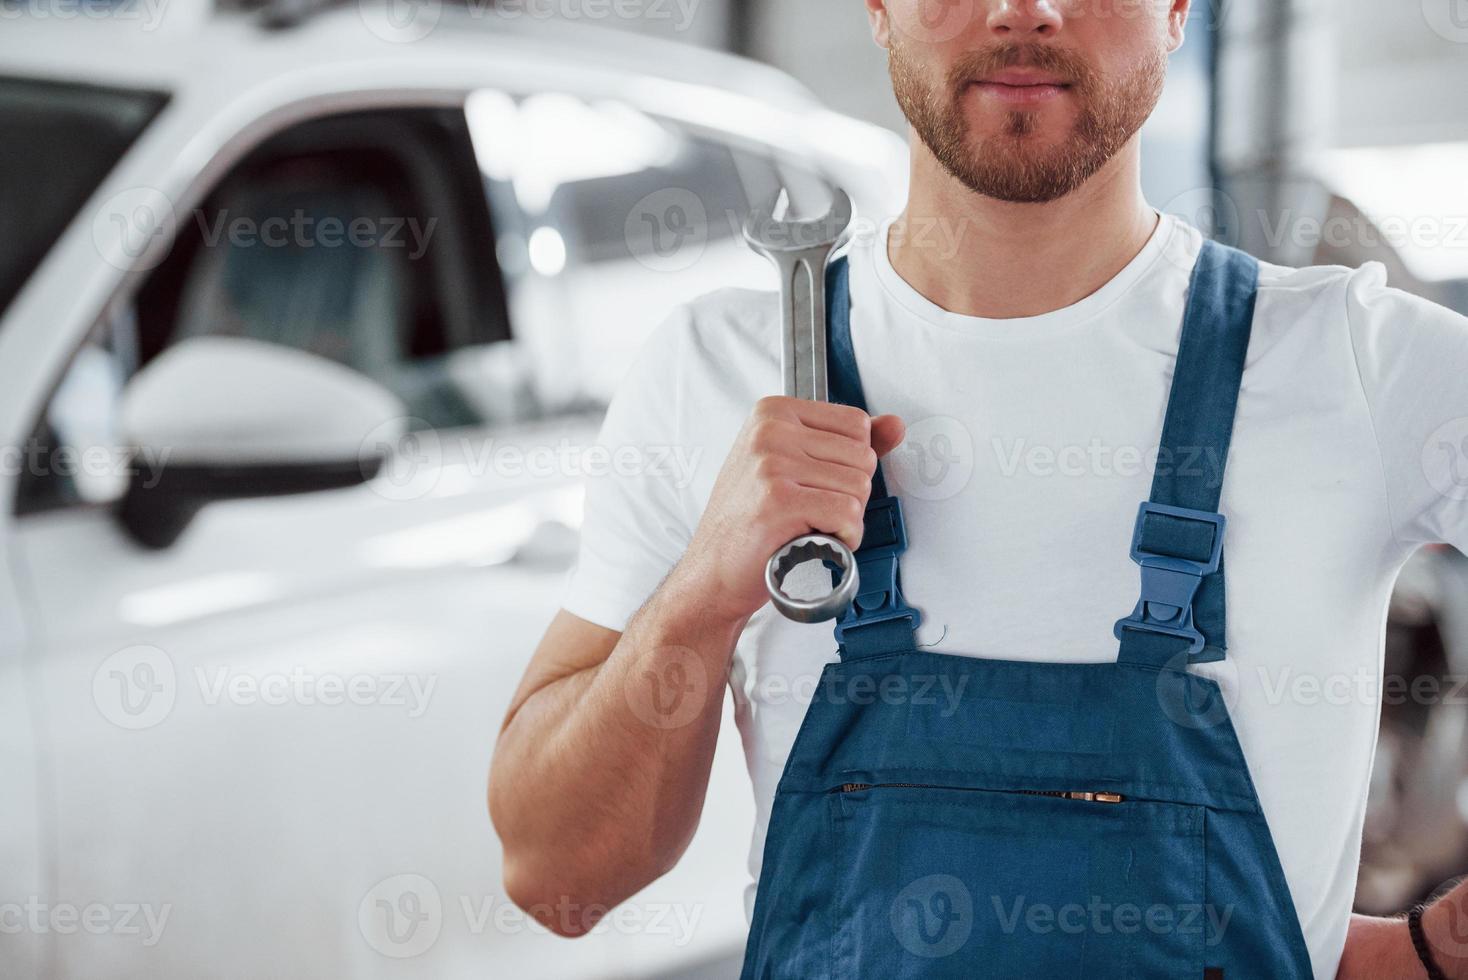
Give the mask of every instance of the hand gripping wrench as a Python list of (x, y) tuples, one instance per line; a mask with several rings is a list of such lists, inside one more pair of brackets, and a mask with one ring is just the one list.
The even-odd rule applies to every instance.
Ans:
[[(844, 239), (853, 214), (849, 196), (837, 188), (829, 214), (815, 221), (802, 222), (774, 220), (780, 197), (771, 209), (752, 212), (745, 224), (744, 237), (751, 248), (771, 259), (779, 271), (782, 320), (784, 395), (816, 401), (828, 401), (825, 273), (830, 257)], [(855, 555), (838, 538), (817, 532), (796, 537), (774, 553), (766, 565), (765, 580), (773, 604), (787, 619), (812, 624), (837, 618), (850, 606), (860, 583)], [(817, 599), (795, 599), (784, 592), (784, 582), (790, 570), (810, 560), (822, 560), (838, 565), (841, 577), (830, 593)]]

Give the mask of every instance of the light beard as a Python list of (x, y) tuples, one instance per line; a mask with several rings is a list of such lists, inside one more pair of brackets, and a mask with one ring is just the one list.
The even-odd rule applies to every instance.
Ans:
[[(948, 173), (976, 193), (1010, 203), (1044, 203), (1064, 197), (1085, 183), (1119, 152), (1140, 129), (1160, 99), (1166, 72), (1167, 56), (1161, 49), (1118, 81), (1102, 81), (1088, 65), (1067, 51), (1043, 45), (1003, 44), (967, 55), (949, 71), (944, 85), (930, 83), (919, 66), (894, 37), (889, 53), (889, 68), (897, 101), (916, 133)], [(1040, 146), (1034, 136), (1039, 117), (1036, 111), (1017, 109), (1008, 113), (1001, 133), (976, 140), (961, 102), (971, 81), (1000, 69), (1022, 65), (1034, 67), (1066, 80), (1079, 112), (1067, 139), (1053, 147)]]

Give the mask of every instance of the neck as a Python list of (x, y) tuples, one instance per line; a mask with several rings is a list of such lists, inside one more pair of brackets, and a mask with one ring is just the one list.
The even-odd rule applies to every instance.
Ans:
[(909, 204), (892, 227), (887, 251), (895, 271), (917, 291), (944, 310), (968, 316), (1007, 318), (1034, 316), (1066, 307), (1093, 293), (1121, 271), (1138, 253), (1156, 228), (1157, 216), (1141, 196), (1139, 147), (1135, 138), (1079, 189), (1060, 199), (1042, 204), (1015, 204), (978, 195), (947, 173), (915, 135)]

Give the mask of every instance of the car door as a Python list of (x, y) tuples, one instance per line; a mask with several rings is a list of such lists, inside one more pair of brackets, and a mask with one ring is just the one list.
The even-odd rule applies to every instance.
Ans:
[[(639, 976), (714, 954), (738, 953), (749, 802), (732, 725), (719, 752), (718, 802), (682, 866), (633, 905), (645, 921), (571, 946), (553, 941), (499, 896), (499, 853), (483, 812), (483, 780), (498, 721), (557, 598), (574, 543), (583, 473), (573, 451), (591, 445), (601, 404), (616, 380), (605, 365), (629, 357), (666, 308), (702, 289), (650, 261), (660, 243), (630, 235), (618, 254), (580, 224), (504, 199), (488, 218), (506, 183), (485, 155), (497, 133), (451, 110), (395, 110), (320, 119), (269, 138), (180, 221), (169, 257), (108, 310), (35, 420), (42, 464), (23, 475), (13, 546), (35, 624), (36, 703), (51, 791), (48, 896), (95, 909), (96, 928), (41, 935), (51, 975), (191, 975), (207, 965), (236, 964), (249, 976), (398, 975), (407, 967), (481, 975), (485, 954), (511, 975), (615, 976), (634, 963)], [(96, 465), (60, 465), (116, 438), (116, 404), (131, 379), (171, 349), (218, 335), (291, 347), (364, 373), (402, 400), (410, 434), (392, 443), (384, 471), (363, 486), (271, 498), (211, 501), (167, 547), (145, 547), (117, 518), (115, 501), (166, 461), (167, 445), (126, 461), (102, 452)], [(680, 176), (611, 169), (557, 184), (559, 214), (611, 214)], [(560, 370), (571, 322), (614, 285), (622, 321), (587, 373)], [(727, 169), (704, 194), (728, 204), (735, 227), (753, 192)], [(537, 263), (535, 228), (560, 228), (565, 263)], [(735, 152), (702, 135), (684, 162)], [(699, 231), (727, 248), (732, 233)], [(354, 241), (351, 218), (372, 218)]]
[[(569, 555), (561, 531), (574, 522), (579, 492), (571, 475), (513, 473), (480, 456), (487, 446), (532, 448), (586, 423), (518, 419), (514, 371), (495, 368), (508, 334), (496, 282), (478, 167), (455, 114), (424, 109), (330, 118), (277, 135), (242, 163), (183, 221), (169, 258), (97, 328), (37, 421), (46, 463), (27, 473), (13, 544), (38, 625), (34, 654), (54, 811), (52, 892), (59, 902), (98, 906), (106, 927), (47, 936), (56, 975), (191, 975), (200, 963), (249, 962), (249, 974), (332, 975), (344, 964), (383, 959), (356, 931), (322, 934), (338, 917), (323, 901), (365, 896), (386, 872), (361, 855), (381, 855), (384, 841), (432, 837), (437, 819), (454, 823), (458, 866), (497, 878), (497, 861), (483, 823), (483, 768), (497, 719), (472, 699), (487, 689), (511, 691), (555, 599), (555, 585)], [(99, 468), (62, 466), (70, 451), (103, 439), (120, 387), (162, 353), (198, 337), (224, 335), (295, 347), (369, 375), (402, 399), (412, 432), (377, 479), (358, 487), (275, 498), (210, 502), (168, 548), (150, 549), (131, 539), (109, 505), (122, 489), (115, 459)], [(503, 386), (494, 393), (467, 389), (462, 377)], [(468, 751), (424, 750), (455, 743)]]

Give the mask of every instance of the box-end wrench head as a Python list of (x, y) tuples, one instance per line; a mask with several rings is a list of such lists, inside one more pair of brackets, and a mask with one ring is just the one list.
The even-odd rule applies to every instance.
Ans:
[[(844, 239), (852, 218), (852, 205), (847, 194), (837, 188), (829, 214), (812, 221), (776, 221), (773, 207), (752, 213), (744, 225), (744, 237), (751, 248), (769, 258), (779, 270), (782, 325), (782, 362), (785, 396), (821, 401), (827, 400), (825, 271), (831, 255)], [(797, 622), (822, 622), (842, 616), (855, 597), (859, 584), (857, 563), (851, 550), (833, 536), (813, 532), (796, 538), (773, 554), (766, 565), (766, 584), (773, 604), (786, 617)], [(792, 598), (784, 589), (785, 578), (793, 568), (810, 560), (821, 560), (837, 567), (841, 576), (829, 594), (815, 599)]]

